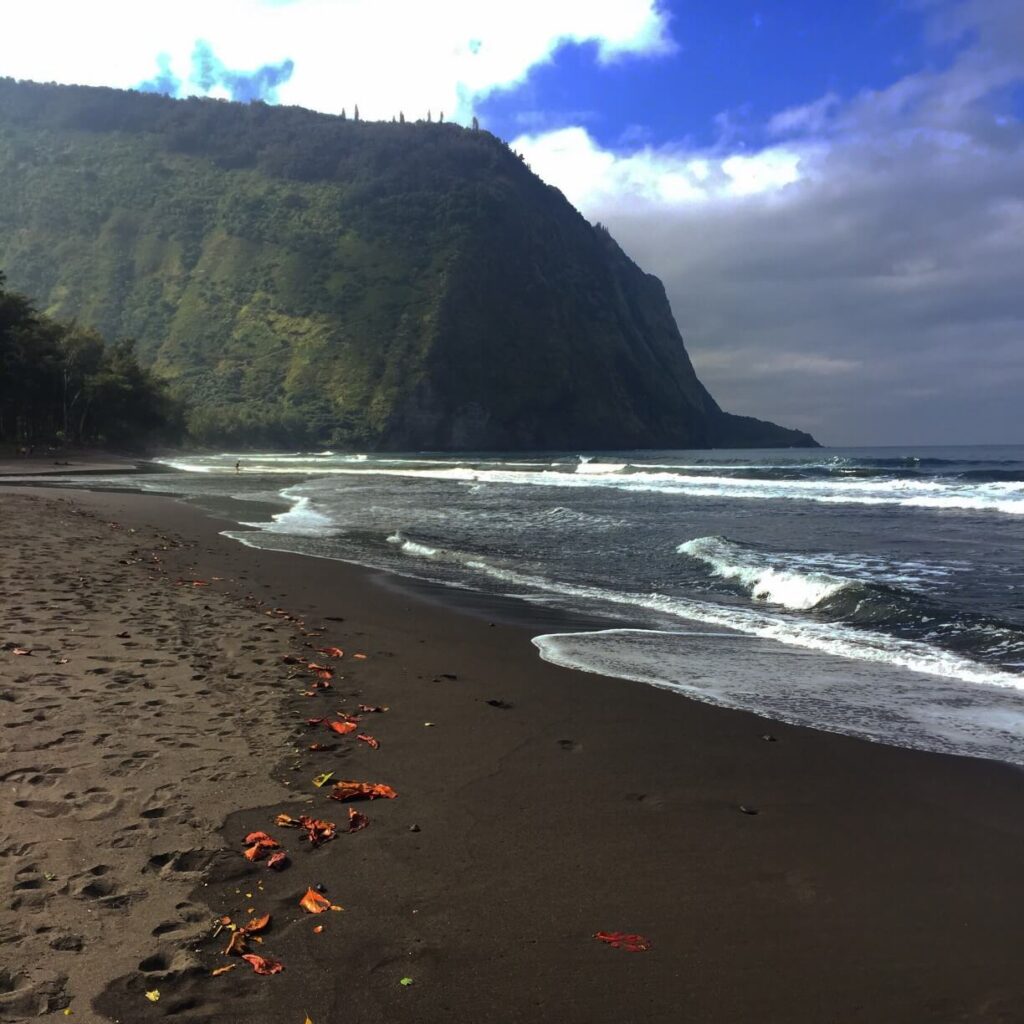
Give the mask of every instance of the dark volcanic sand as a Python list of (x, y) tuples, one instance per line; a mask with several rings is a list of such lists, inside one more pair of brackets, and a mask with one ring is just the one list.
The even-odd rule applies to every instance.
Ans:
[[(458, 613), (356, 566), (246, 548), (216, 535), (226, 525), (162, 497), (0, 490), (0, 640), (34, 648), (31, 658), (0, 651), (0, 863), (6, 896), (0, 915), (0, 1021), (19, 1020), (69, 1004), (76, 1020), (304, 1023), (505, 1022), (1018, 1022), (1023, 1021), (1024, 775), (996, 764), (881, 747), (702, 705), (650, 687), (560, 669), (540, 661), (524, 628)], [(372, 824), (314, 850), (274, 823), (275, 813), (311, 813), (345, 825), (348, 810), (310, 782), (322, 772), (394, 786), (399, 798), (357, 805)], [(268, 911), (273, 920), (257, 952), (283, 962), (283, 974), (259, 978), (245, 964), (214, 978), (226, 937), (210, 938), (210, 920), (224, 913), (241, 922)], [(345, 648), (332, 689), (310, 698), (281, 655), (313, 652), (302, 644)], [(362, 721), (381, 749), (303, 726), (306, 717), (354, 707), (357, 700), (391, 707)], [(292, 864), (279, 875), (242, 859), (240, 839), (259, 828), (287, 846)], [(591, 938), (600, 929), (643, 933), (653, 948), (640, 954), (610, 948)], [(345, 911), (310, 917), (296, 905), (306, 886), (319, 883)], [(247, 594), (326, 629), (318, 638), (246, 601)], [(331, 752), (308, 752), (310, 741), (331, 742)], [(176, 585), (178, 578), (211, 581), (203, 588)]]

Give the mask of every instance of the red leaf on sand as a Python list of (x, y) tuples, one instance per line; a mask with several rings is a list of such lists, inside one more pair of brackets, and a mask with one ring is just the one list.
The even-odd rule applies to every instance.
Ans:
[(242, 955), (247, 948), (246, 941), (246, 934), (244, 929), (236, 928), (231, 933), (228, 944), (224, 950), (224, 955)]
[(244, 954), (242, 958), (251, 964), (255, 972), (260, 975), (271, 975), (279, 973), (283, 970), (283, 965), (278, 961), (262, 957), (255, 954)]
[(244, 839), (243, 842), (247, 845), (255, 843), (264, 842), (268, 841), (277, 845), (269, 835), (261, 831), (250, 832)]
[(609, 932), (599, 931), (594, 934), (594, 938), (606, 943), (615, 948), (621, 948), (629, 952), (648, 951), (651, 947), (650, 940), (641, 935), (621, 932)]
[(386, 706), (375, 706), (363, 704), (357, 705), (359, 711), (365, 713), (384, 713), (390, 709)]
[(324, 896), (311, 887), (310, 887), (299, 901), (299, 905), (309, 913), (318, 914), (330, 909), (331, 905), (330, 901)]
[(373, 749), (379, 749), (380, 745), (379, 741), (372, 736), (364, 733), (357, 734), (357, 740), (364, 742)]
[(286, 851), (282, 850), (278, 850), (269, 857), (266, 863), (267, 868), (275, 870), (282, 870), (287, 866), (288, 858)]
[(253, 919), (242, 929), (248, 934), (255, 934), (264, 930), (269, 924), (272, 916), (268, 913)]
[(386, 785), (352, 781), (340, 781), (334, 784), (331, 796), (334, 799), (341, 801), (382, 798), (393, 799), (398, 795), (392, 788)]
[(326, 647), (317, 649), (318, 653), (321, 653), (333, 659), (341, 659), (344, 655), (344, 651), (337, 647)]
[(315, 847), (334, 838), (338, 832), (335, 823), (320, 819), (316, 819), (306, 816), (300, 816), (299, 821), (300, 826), (306, 831), (306, 835), (311, 844)]
[(343, 721), (332, 721), (326, 723), (328, 728), (339, 735), (344, 735), (355, 731), (358, 727), (355, 722)]
[(349, 827), (348, 832), (353, 833), (357, 832), (367, 827), (369, 823), (368, 817), (355, 809), (350, 807), (348, 810), (349, 816)]
[(315, 662), (309, 662), (306, 666), (310, 672), (319, 673), (327, 673), (333, 677), (334, 670), (329, 666), (321, 665)]
[(243, 855), (252, 862), (262, 860), (270, 851), (279, 848), (279, 843), (264, 832), (254, 832), (246, 836), (244, 842), (248, 846)]

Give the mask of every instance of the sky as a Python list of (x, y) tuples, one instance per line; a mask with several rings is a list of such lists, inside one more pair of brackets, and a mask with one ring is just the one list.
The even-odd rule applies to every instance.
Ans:
[(1018, 0), (744, 0), (487, 0), (186, 0), (160, 5), (118, 0), (35, 0), (5, 12), (0, 45), (0, 76), (293, 104), (333, 113), (358, 107), (364, 119), (435, 116), (466, 123), (473, 117), (522, 153), (535, 172), (559, 189), (591, 220), (603, 222), (642, 269), (661, 277), (697, 371), (723, 408), (806, 429), (826, 444), (1024, 443), (1024, 2)]

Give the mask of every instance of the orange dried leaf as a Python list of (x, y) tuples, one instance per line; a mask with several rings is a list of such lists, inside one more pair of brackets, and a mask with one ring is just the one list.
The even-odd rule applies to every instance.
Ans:
[(307, 837), (311, 843), (315, 847), (326, 841), (333, 839), (336, 835), (336, 826), (334, 822), (302, 816), (299, 820), (301, 825), (306, 831)]
[(288, 858), (287, 853), (283, 850), (279, 850), (271, 855), (266, 862), (266, 868), (276, 870), (282, 870), (287, 866)]
[(344, 651), (337, 647), (326, 647), (317, 649), (318, 653), (321, 653), (333, 659), (341, 659), (344, 655)]
[(211, 972), (211, 976), (218, 976), (228, 972), (236, 968), (238, 963), (231, 963), (215, 969)]
[(275, 824), (280, 827), (291, 827), (296, 828), (300, 827), (300, 821), (286, 814), (282, 813), (276, 816), (275, 820)]
[(247, 948), (246, 939), (246, 933), (244, 929), (236, 929), (232, 931), (228, 944), (224, 950), (224, 955), (243, 954)]
[(357, 653), (352, 656), (358, 660), (366, 660), (368, 656), (364, 653)]
[(368, 817), (351, 806), (348, 810), (349, 816), (349, 827), (348, 832), (353, 833), (357, 832), (367, 827), (369, 823)]
[(332, 731), (340, 735), (348, 734), (355, 731), (358, 727), (355, 722), (345, 721), (332, 721), (326, 723), (328, 728)]
[(364, 742), (373, 749), (379, 749), (380, 745), (379, 741), (372, 736), (364, 733), (357, 734), (357, 740)]
[(330, 901), (324, 896), (311, 887), (310, 887), (299, 901), (299, 905), (309, 913), (318, 914), (330, 909), (331, 905)]
[(312, 928), (313, 933), (317, 934), (321, 934), (324, 929), (324, 925), (317, 925)]
[(243, 841), (245, 844), (262, 843), (269, 842), (276, 846), (276, 842), (267, 833), (260, 831), (255, 831), (247, 834)]
[(621, 948), (629, 952), (648, 951), (651, 947), (651, 943), (646, 937), (634, 933), (612, 932), (599, 931), (594, 934), (595, 938), (615, 948)]
[(253, 919), (244, 927), (244, 931), (248, 934), (254, 934), (263, 931), (269, 924), (272, 916), (268, 913)]
[(283, 965), (278, 961), (262, 957), (255, 954), (245, 954), (242, 958), (251, 964), (255, 972), (260, 975), (271, 975), (279, 973), (283, 970)]
[(306, 667), (310, 671), (318, 674), (327, 673), (328, 677), (333, 676), (334, 670), (329, 666), (321, 665), (315, 662), (309, 662)]
[(386, 785), (352, 781), (338, 781), (334, 786), (331, 795), (332, 799), (343, 801), (359, 799), (373, 799), (380, 798), (393, 799), (398, 795), (392, 788)]

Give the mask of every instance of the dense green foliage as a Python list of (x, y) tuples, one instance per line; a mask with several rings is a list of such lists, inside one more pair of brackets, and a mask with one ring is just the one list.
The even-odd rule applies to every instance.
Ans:
[(0, 442), (24, 445), (63, 443), (111, 443), (134, 446), (156, 437), (166, 440), (180, 433), (178, 409), (167, 394), (165, 385), (138, 363), (131, 340), (107, 345), (97, 331), (55, 321), (37, 312), (26, 297), (6, 290), (4, 278), (0, 273)]
[(330, 117), (303, 110), (75, 87), (43, 86), (0, 79), (0, 260), (17, 286), (42, 299), (48, 313), (89, 323), (108, 336), (135, 336), (142, 358), (156, 367), (191, 404), (189, 426), (197, 439), (214, 443), (453, 449), (691, 446), (738, 443), (807, 444), (808, 435), (724, 415), (693, 373), (660, 282), (639, 270), (604, 231), (591, 225), (493, 135), (446, 123), (376, 123)]

